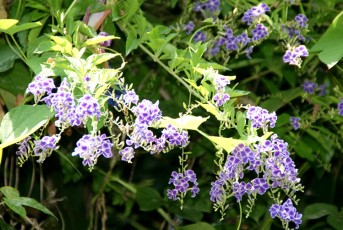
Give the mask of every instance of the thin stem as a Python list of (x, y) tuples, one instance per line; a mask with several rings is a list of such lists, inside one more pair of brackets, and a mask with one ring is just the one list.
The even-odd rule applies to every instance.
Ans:
[[(26, 57), (22, 52), (20, 48), (21, 47), (17, 47), (20, 52), (19, 54), (18, 52), (12, 45), (8, 38), (8, 37), (7, 33), (5, 36), (6, 40), (7, 43), (15, 54), (27, 65), (28, 65), (26, 60), (25, 57)], [(13, 36), (10, 37), (15, 41), (15, 38), (14, 40)]]
[(183, 85), (187, 88), (188, 91), (201, 100), (204, 100), (204, 98), (198, 93), (194, 90), (180, 77), (173, 71), (167, 66), (162, 62), (153, 54), (145, 47), (141, 44), (138, 46), (146, 53), (156, 62), (164, 69), (175, 78)]
[(62, 19), (62, 27), (64, 23), (64, 20), (67, 16), (71, 10), (77, 2), (79, 0), (74, 0), (69, 7), (64, 15), (64, 17)]
[(19, 0), (18, 8), (17, 9), (15, 18), (18, 19), (19, 19), (19, 12), (21, 8), (22, 2), (22, 0)]
[(173, 226), (175, 225), (171, 218), (168, 214), (168, 213), (165, 212), (162, 208), (158, 208), (157, 211), (169, 224)]
[(239, 230), (241, 226), (242, 218), (242, 211), (241, 202), (238, 202), (239, 206), (240, 215), (238, 225), (236, 229)]

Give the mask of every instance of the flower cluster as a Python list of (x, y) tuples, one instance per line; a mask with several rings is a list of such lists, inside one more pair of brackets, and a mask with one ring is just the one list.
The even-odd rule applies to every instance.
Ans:
[(295, 229), (298, 229), (300, 224), (302, 223), (301, 217), (302, 219), (302, 214), (298, 212), (297, 211), (292, 202), (291, 199), (287, 199), (284, 203), (280, 205), (278, 204), (273, 204), (269, 209), (270, 215), (271, 213), (272, 218), (278, 217), (279, 218), (284, 222), (287, 227), (289, 223), (289, 222), (293, 222), (296, 226)]
[(45, 93), (49, 95), (50, 94), (52, 93), (52, 90), (56, 88), (54, 84), (54, 83), (53, 79), (50, 78), (37, 75), (31, 83), (29, 84), (27, 90), (26, 88), (26, 93), (30, 93), (34, 95), (35, 104), (36, 103), (38, 103), (42, 96), (44, 96)]
[(102, 155), (106, 158), (110, 158), (113, 154), (112, 153), (111, 148), (113, 145), (107, 138), (105, 134), (104, 134), (97, 136), (87, 134), (77, 141), (76, 146), (77, 146), (72, 154), (72, 156), (80, 155), (78, 156), (83, 159), (82, 164), (87, 167), (87, 164), (91, 171), (97, 162), (98, 157)]
[(303, 14), (300, 14), (296, 15), (294, 19), (299, 26), (299, 27), (304, 28), (308, 26), (307, 21), (308, 23), (308, 21), (307, 17)]
[[(188, 190), (192, 191), (191, 192), (191, 197), (195, 197), (199, 192), (200, 190), (198, 186), (196, 175), (193, 170), (187, 170), (182, 174), (183, 173), (178, 173), (175, 171), (172, 172), (171, 177), (169, 181), (169, 184), (173, 184), (174, 185), (174, 189), (168, 189), (167, 191), (167, 195), (169, 199), (173, 200), (177, 200), (181, 197), (183, 198)], [(190, 187), (190, 183), (194, 184), (192, 185), (194, 186)]]
[(58, 127), (66, 128), (70, 126), (80, 126), (81, 124), (85, 125), (90, 117), (94, 117), (98, 120), (101, 116), (100, 107), (97, 100), (90, 95), (86, 94), (78, 100), (77, 105), (75, 102), (74, 96), (72, 95), (70, 87), (67, 79), (64, 79), (61, 84), (58, 88), (56, 93), (53, 93), (42, 99), (47, 105), (52, 107), (55, 111), (55, 116), (57, 119), (54, 124)]
[(308, 23), (307, 25), (308, 20), (306, 16), (302, 14), (299, 14), (295, 16), (294, 20), (289, 22), (285, 25), (282, 25), (282, 30), (286, 32), (289, 38), (296, 38), (298, 41), (305, 42), (305, 37), (300, 33), (305, 32), (308, 25)]
[(194, 22), (193, 21), (189, 21), (187, 24), (183, 25), (183, 30), (184, 30), (188, 31), (185, 33), (189, 34), (194, 30), (195, 26)]
[(127, 92), (123, 97), (124, 103), (130, 106), (131, 103), (136, 105), (131, 108), (131, 110), (136, 117), (133, 123), (132, 127), (132, 131), (127, 133), (129, 137), (126, 141), (126, 147), (119, 151), (119, 155), (121, 156), (121, 160), (132, 164), (132, 160), (134, 157), (134, 150), (141, 147), (152, 154), (159, 153), (175, 147), (185, 147), (188, 143), (188, 133), (185, 131), (179, 130), (175, 127), (169, 124), (166, 128), (162, 130), (162, 135), (158, 138), (149, 127), (156, 123), (160, 121), (162, 117), (162, 113), (158, 106), (159, 102), (153, 103), (150, 101), (145, 99), (138, 103), (138, 97), (133, 90)]
[(17, 143), (19, 146), (17, 151), (16, 152), (17, 157), (18, 155), (19, 160), (19, 164), (21, 165), (27, 160), (29, 156), (29, 152), (31, 149), (30, 143), (29, 142), (31, 139), (31, 137), (29, 136), (27, 137), (18, 143)]
[[(211, 183), (210, 197), (211, 201), (219, 205), (224, 204), (226, 199), (232, 194), (236, 198), (237, 202), (241, 201), (244, 194), (254, 197), (258, 194), (261, 195), (265, 194), (270, 189), (281, 189), (285, 191), (289, 190), (296, 191), (300, 189), (298, 184), (300, 180), (298, 177), (298, 171), (287, 150), (288, 144), (280, 139), (279, 140), (275, 133), (270, 140), (262, 141), (254, 146), (254, 150), (250, 147), (240, 143), (228, 156), (224, 165), (218, 176), (217, 180)], [(255, 172), (256, 177), (250, 181), (245, 180), (243, 181), (238, 181), (243, 179), (246, 171), (248, 171), (250, 175), (254, 175), (250, 172)]]
[(263, 25), (263, 24), (260, 23), (255, 26), (255, 27), (252, 31), (252, 40), (255, 42), (257, 42), (261, 40), (267, 36), (268, 34), (268, 28)]
[(220, 10), (220, 0), (208, 0), (205, 2), (196, 2), (193, 9), (196, 13), (197, 12), (203, 11), (213, 16), (214, 14), (215, 13)]
[(301, 119), (302, 118), (296, 117), (291, 116), (290, 118), (290, 122), (294, 129), (295, 130), (299, 129), (300, 127), (300, 123), (299, 123)]
[(301, 57), (307, 57), (309, 54), (306, 47), (307, 46), (301, 45), (298, 46), (289, 48), (284, 55), (283, 58), (284, 63), (288, 63), (291, 65), (295, 65), (299, 67), (301, 66), (302, 61)]
[(343, 116), (343, 98), (338, 104), (337, 109), (338, 107), (338, 114), (341, 116)]
[(39, 158), (37, 161), (37, 162), (42, 163), (46, 158), (47, 157), (51, 155), (52, 151), (57, 149), (58, 148), (57, 143), (59, 140), (59, 136), (55, 135), (51, 136), (44, 136), (42, 139), (34, 141), (34, 148), (33, 150), (35, 155), (39, 157)]
[(303, 84), (303, 91), (306, 93), (310, 94), (314, 94), (315, 92), (315, 91), (319, 90), (318, 96), (323, 96), (327, 94), (327, 89), (328, 85), (324, 83), (318, 86), (318, 84), (316, 82), (310, 81), (306, 79)]
[(273, 128), (275, 125), (277, 118), (276, 114), (275, 112), (269, 113), (267, 110), (257, 106), (250, 106), (248, 109), (247, 113), (247, 117), (252, 123), (252, 127), (255, 128), (267, 128), (269, 122), (269, 127)]
[(229, 93), (228, 95), (225, 91), (225, 88), (230, 82), (225, 76), (221, 75), (215, 75), (214, 79), (213, 80), (214, 86), (216, 90), (216, 92), (214, 96), (213, 95), (213, 99), (217, 106), (221, 106), (229, 100), (230, 98)]
[(193, 39), (195, 43), (199, 42), (202, 41), (200, 42), (205, 42), (206, 40), (206, 34), (204, 32), (200, 31), (196, 32)]
[(261, 3), (258, 5), (253, 7), (245, 12), (243, 18), (242, 16), (242, 21), (248, 25), (252, 24), (254, 20), (258, 18), (262, 15), (266, 14), (266, 12), (270, 12), (270, 7), (263, 3)]

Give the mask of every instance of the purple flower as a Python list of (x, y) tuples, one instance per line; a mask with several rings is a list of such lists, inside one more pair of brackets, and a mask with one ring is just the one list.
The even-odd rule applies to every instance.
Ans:
[(249, 106), (247, 113), (247, 117), (252, 123), (252, 127), (255, 128), (268, 127), (268, 123), (269, 123), (269, 127), (273, 128), (275, 125), (277, 118), (275, 112), (271, 113), (270, 114), (267, 110), (257, 106), (251, 106), (250, 108)]
[(225, 76), (221, 75), (216, 75), (218, 76), (215, 76), (213, 81), (214, 83), (215, 88), (217, 91), (222, 90), (228, 85), (230, 84), (230, 82)]
[(188, 24), (187, 24), (183, 26), (183, 30), (187, 30), (187, 32), (185, 33), (189, 34), (194, 30), (195, 26), (194, 22), (193, 21), (189, 21)]
[(253, 188), (251, 188), (259, 194), (262, 195), (269, 189), (269, 186), (266, 180), (267, 179), (261, 178), (256, 178), (251, 181), (251, 183)]
[(289, 222), (294, 222), (295, 226), (296, 225), (295, 229), (298, 229), (300, 224), (302, 223), (302, 214), (298, 212), (297, 211), (292, 202), (291, 199), (287, 199), (282, 205), (274, 204), (269, 208), (269, 211), (272, 217), (273, 218), (277, 217), (276, 216), (286, 222), (286, 223), (288, 227)]
[(204, 3), (203, 7), (204, 7), (206, 11), (212, 12), (212, 13), (217, 11), (219, 10), (220, 2), (219, 0), (208, 0), (208, 1)]
[(170, 124), (166, 127), (166, 128), (162, 130), (162, 134), (161, 138), (167, 141), (171, 147), (180, 146), (185, 148), (188, 143), (188, 133), (185, 131), (180, 132), (182, 131), (177, 130), (177, 128)]
[(324, 84), (319, 85), (319, 87), (318, 87), (320, 91), (319, 92), (318, 96), (323, 96), (327, 94), (327, 90), (326, 90), (328, 86), (328, 85), (324, 83)]
[(343, 98), (338, 104), (337, 109), (338, 107), (338, 114), (341, 116), (343, 116)]
[[(185, 174), (179, 173), (175, 171), (172, 172), (171, 177), (168, 183), (174, 185), (174, 189), (168, 189), (167, 191), (167, 195), (169, 199), (174, 200), (178, 200), (179, 198), (179, 193), (182, 198), (188, 190), (191, 190), (192, 195), (190, 196), (195, 197), (200, 190), (198, 186), (196, 175), (193, 170), (187, 170), (183, 173)], [(194, 186), (190, 187), (191, 186), (190, 182)]]
[(139, 99), (139, 97), (135, 92), (134, 90), (129, 90), (131, 91), (128, 91), (124, 94), (123, 99), (125, 104), (130, 105), (131, 103), (133, 104), (137, 104)]
[(47, 95), (51, 94), (53, 89), (56, 88), (54, 84), (53, 79), (37, 75), (31, 83), (29, 84), (27, 90), (26, 88), (26, 93), (30, 93), (34, 95), (35, 103), (39, 103), (38, 102), (45, 93), (49, 94)]
[(80, 121), (82, 121), (82, 122), (85, 126), (87, 122), (89, 117), (94, 117), (97, 119), (99, 119), (101, 115), (100, 108), (98, 101), (90, 95), (88, 94), (86, 94), (78, 100), (78, 104), (76, 108), (77, 116)]
[(299, 129), (300, 128), (300, 124), (299, 121), (302, 120), (298, 117), (292, 117), (291, 115), (290, 120), (290, 122), (294, 129), (295, 130)]
[(252, 40), (256, 42), (261, 40), (267, 36), (268, 34), (268, 28), (263, 25), (263, 24), (260, 23), (255, 26), (255, 27), (252, 31)]
[(249, 25), (257, 18), (261, 15), (265, 14), (265, 13), (270, 11), (270, 9), (266, 4), (262, 3), (261, 3), (257, 6), (255, 6), (245, 12), (242, 18), (242, 21)]
[(44, 136), (42, 139), (34, 141), (34, 148), (33, 150), (36, 156), (40, 157), (39, 158), (37, 161), (37, 162), (42, 163), (46, 158), (47, 157), (51, 155), (52, 151), (58, 148), (58, 146), (56, 145), (59, 139), (60, 138), (55, 135), (51, 136)]
[(307, 26), (307, 24), (308, 20), (306, 16), (302, 14), (297, 14), (299, 15), (295, 16), (294, 20), (296, 21), (299, 26), (303, 28)]
[(248, 36), (249, 35), (245, 32), (243, 32), (243, 33), (237, 36), (236, 38), (238, 43), (242, 43), (241, 44), (243, 47), (247, 45), (251, 40)]
[(147, 127), (151, 125), (153, 123), (160, 120), (162, 116), (162, 113), (158, 106), (159, 102), (158, 101), (154, 104), (150, 101), (145, 99), (137, 105), (132, 108), (133, 113), (136, 115), (135, 125), (139, 127)]
[(206, 40), (206, 34), (204, 32), (200, 31), (197, 31), (199, 32), (195, 32), (197, 33), (195, 34), (193, 39), (195, 43), (199, 42), (202, 41), (200, 42), (205, 42)]
[(127, 163), (132, 163), (132, 159), (134, 158), (134, 149), (131, 147), (126, 147), (120, 151), (119, 152), (120, 157), (121, 155), (121, 160), (124, 161), (129, 162)]
[[(98, 44), (105, 47), (107, 47), (111, 46), (112, 41), (110, 40), (105, 41)], [(110, 35), (106, 32), (101, 32), (97, 35), (100, 36), (108, 36)]]
[(211, 183), (210, 198), (211, 201), (217, 203), (218, 203), (225, 197), (223, 197), (225, 193), (224, 184), (225, 186), (225, 180), (221, 178), (217, 180), (216, 181)]
[(249, 59), (251, 59), (251, 54), (253, 51), (254, 46), (251, 46), (247, 48), (244, 50), (244, 53), (246, 53), (246, 57)]
[(47, 105), (52, 107), (55, 111), (55, 116), (57, 119), (54, 124), (58, 127), (63, 127), (65, 128), (70, 126), (71, 125), (79, 125), (83, 122), (78, 118), (76, 111), (75, 103), (73, 95), (71, 93), (67, 79), (65, 78), (62, 82), (60, 86), (58, 88), (56, 93), (53, 93), (42, 99)]
[(23, 159), (24, 160), (28, 158), (29, 157), (28, 153), (30, 148), (29, 140), (32, 138), (29, 136), (27, 137), (18, 143), (17, 143), (19, 146), (17, 152), (16, 150), (16, 155), (18, 155), (19, 159)]
[(314, 94), (315, 91), (318, 85), (314, 82), (308, 81), (310, 80), (305, 80), (304, 84), (303, 85), (303, 91), (309, 94)]
[(78, 156), (84, 160), (82, 162), (84, 166), (88, 165), (89, 169), (92, 170), (94, 166), (97, 162), (98, 157), (102, 155), (106, 158), (109, 158), (113, 156), (111, 149), (113, 145), (107, 138), (105, 134), (103, 134), (99, 136), (95, 136), (88, 134), (87, 134), (77, 141), (76, 146), (77, 146), (72, 154), (72, 156), (80, 155)]
[(221, 106), (229, 100), (230, 98), (229, 94), (220, 92), (218, 93), (217, 93), (213, 96), (213, 100), (214, 100), (217, 106)]
[(303, 45), (301, 45), (295, 48), (294, 47), (287, 50), (283, 57), (283, 59), (284, 63), (288, 63), (291, 65), (295, 65), (299, 67), (300, 67), (301, 63), (302, 62), (301, 57), (306, 57), (308, 56), (308, 52), (306, 47)]

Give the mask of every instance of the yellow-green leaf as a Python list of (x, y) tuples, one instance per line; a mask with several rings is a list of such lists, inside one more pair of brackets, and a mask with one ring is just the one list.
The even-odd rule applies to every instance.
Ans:
[(102, 42), (109, 41), (107, 40), (119, 39), (119, 37), (111, 36), (96, 36), (98, 37), (91, 38), (84, 42), (82, 46), (85, 47), (85, 46), (89, 46), (98, 44)]
[(168, 126), (170, 124), (176, 127), (181, 129), (192, 130), (197, 130), (199, 126), (209, 118), (209, 117), (203, 118), (205, 117), (198, 116), (186, 115), (179, 118), (177, 118), (163, 117), (161, 121), (157, 126), (163, 128)]

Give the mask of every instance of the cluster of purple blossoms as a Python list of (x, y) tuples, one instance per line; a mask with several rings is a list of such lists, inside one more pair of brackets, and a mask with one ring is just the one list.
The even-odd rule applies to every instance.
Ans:
[[(105, 41), (98, 44), (105, 47), (107, 47), (111, 46), (112, 42), (111, 40), (109, 40)], [(110, 35), (106, 32), (101, 32), (97, 35), (100, 36), (108, 36)]]
[(205, 2), (196, 2), (193, 9), (196, 13), (197, 12), (203, 11), (213, 14), (218, 11), (220, 10), (220, 0), (208, 0)]
[(337, 109), (338, 107), (338, 114), (341, 116), (343, 116), (343, 98), (338, 104)]
[(94, 136), (87, 134), (77, 141), (76, 146), (77, 146), (72, 154), (72, 156), (80, 155), (78, 156), (83, 159), (82, 163), (85, 167), (87, 164), (89, 168), (92, 169), (97, 162), (98, 157), (102, 155), (106, 158), (110, 158), (113, 154), (112, 153), (111, 148), (113, 145), (107, 138), (105, 134), (103, 134), (99, 136)]
[(300, 123), (299, 123), (301, 119), (302, 118), (296, 117), (291, 116), (290, 118), (290, 122), (294, 129), (294, 130), (298, 130), (300, 127)]
[(277, 117), (275, 112), (269, 113), (267, 110), (257, 106), (250, 106), (248, 109), (247, 113), (247, 117), (252, 123), (252, 127), (255, 128), (259, 128), (268, 127), (268, 123), (269, 123), (269, 127), (273, 128), (275, 125), (277, 118)]
[(195, 43), (199, 42), (202, 41), (200, 42), (205, 42), (206, 40), (206, 34), (204, 32), (200, 31), (196, 32), (193, 39)]
[[(194, 197), (193, 198), (198, 194), (200, 190), (198, 186), (196, 175), (193, 170), (185, 170), (184, 174), (173, 171), (170, 178), (169, 183), (174, 185), (174, 189), (169, 189), (167, 190), (167, 194), (168, 198), (175, 201), (176, 200), (180, 199), (180, 195), (182, 198), (189, 189), (191, 192), (191, 197)], [(190, 183), (194, 184), (192, 185), (194, 186), (190, 187)]]
[(26, 160), (29, 156), (29, 152), (30, 148), (29, 140), (32, 138), (29, 136), (27, 137), (18, 143), (17, 143), (19, 146), (17, 152), (16, 150), (16, 155), (18, 155), (19, 159), (21, 162)]
[[(188, 134), (186, 131), (182, 131), (171, 125), (169, 125), (164, 129), (162, 130), (162, 134), (159, 138), (148, 128), (153, 124), (161, 120), (162, 114), (158, 106), (158, 101), (154, 104), (150, 101), (145, 99), (131, 108), (132, 113), (133, 112), (136, 117), (131, 133), (128, 133), (129, 139), (126, 140), (126, 147), (119, 152), (122, 161), (127, 161), (125, 162), (131, 163), (134, 156), (134, 149), (141, 147), (152, 154), (159, 153), (168, 149), (180, 146), (185, 148), (188, 143)], [(128, 99), (124, 99), (125, 103), (132, 102), (138, 102), (138, 97), (137, 99), (133, 90), (127, 98)], [(133, 97), (135, 100), (131, 101)]]
[(317, 83), (309, 81), (310, 80), (305, 80), (305, 82), (303, 84), (303, 91), (309, 94), (314, 94), (315, 91), (318, 86)]
[(291, 199), (287, 199), (282, 205), (277, 204), (273, 204), (269, 209), (269, 211), (272, 217), (273, 218), (277, 217), (281, 219), (282, 221), (286, 222), (287, 227), (288, 226), (289, 222), (293, 222), (296, 225), (295, 229), (298, 229), (300, 224), (302, 223), (302, 214), (297, 211), (292, 202)]
[(139, 100), (139, 96), (136, 94), (134, 90), (129, 90), (131, 91), (128, 91), (124, 94), (123, 99), (124, 103), (128, 105), (133, 104), (137, 105), (135, 104), (137, 104)]
[(30, 93), (34, 95), (35, 104), (36, 103), (38, 103), (42, 96), (44, 96), (45, 93), (49, 94), (48, 95), (52, 93), (52, 90), (56, 88), (54, 84), (54, 83), (53, 79), (47, 77), (43, 77), (38, 75), (34, 78), (33, 82), (31, 82), (26, 90), (26, 93)]
[(299, 27), (303, 28), (307, 27), (308, 18), (306, 16), (302, 14), (298, 14), (294, 19), (299, 26)]
[(242, 18), (242, 21), (248, 25), (252, 24), (255, 19), (260, 17), (262, 15), (266, 14), (266, 12), (270, 12), (270, 7), (263, 3), (261, 3), (257, 6), (255, 6), (245, 12)]
[(255, 27), (252, 31), (252, 40), (255, 42), (257, 42), (261, 40), (267, 36), (268, 34), (268, 28), (263, 25), (263, 24), (260, 23), (255, 26)]
[(225, 91), (225, 87), (230, 84), (230, 82), (225, 76), (221, 75), (216, 75), (213, 80), (214, 86), (216, 90), (216, 94), (213, 97), (213, 99), (217, 106), (221, 106), (227, 102), (230, 98), (229, 93), (228, 95)]
[(94, 117), (98, 120), (101, 116), (100, 107), (97, 100), (90, 95), (86, 94), (78, 100), (78, 104), (76, 106), (75, 100), (71, 92), (67, 79), (65, 78), (62, 82), (58, 89), (56, 93), (53, 93), (42, 99), (47, 105), (52, 107), (55, 111), (55, 117), (58, 119), (54, 122), (56, 126), (65, 128), (70, 126), (79, 126), (83, 123), (85, 125), (89, 117)]
[(186, 34), (190, 34), (194, 29), (195, 27), (195, 25), (193, 21), (189, 21), (187, 24), (183, 25), (183, 30), (186, 30), (187, 31)]
[(288, 63), (291, 65), (295, 65), (299, 67), (300, 67), (301, 63), (302, 62), (301, 57), (307, 57), (309, 54), (307, 49), (306, 46), (302, 45), (297, 46), (299, 47), (293, 47), (287, 50), (283, 57), (283, 59), (284, 63)]
[(319, 90), (318, 96), (323, 96), (327, 94), (327, 89), (328, 85), (324, 83), (318, 86), (318, 84), (314, 82), (307, 80), (305, 80), (303, 84), (303, 91), (306, 93), (310, 94), (314, 94), (315, 92), (315, 91)]
[(59, 137), (55, 135), (51, 136), (44, 136), (42, 139), (34, 141), (34, 146), (35, 146), (33, 150), (34, 154), (40, 158), (37, 161), (37, 162), (42, 163), (52, 152), (52, 151), (57, 149), (58, 148), (57, 143), (59, 141)]

